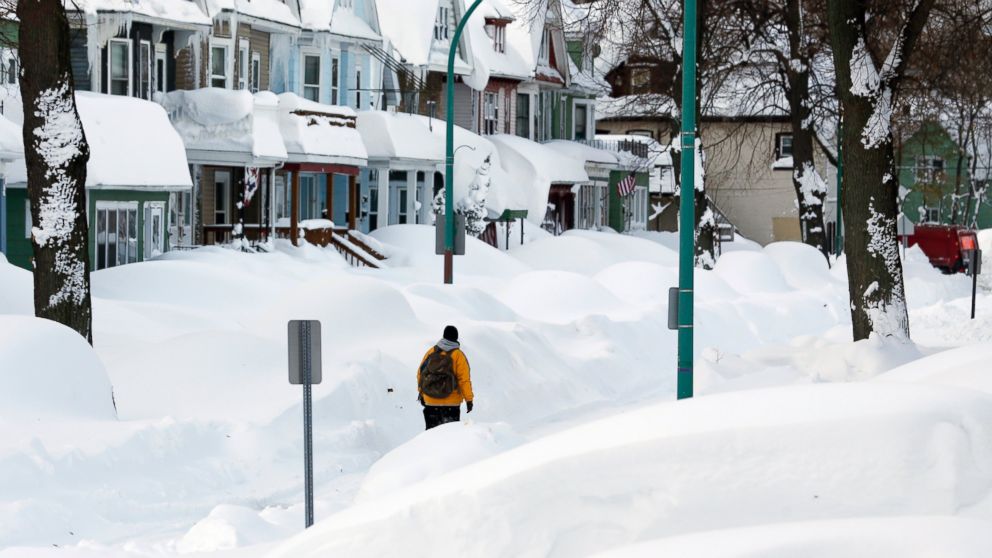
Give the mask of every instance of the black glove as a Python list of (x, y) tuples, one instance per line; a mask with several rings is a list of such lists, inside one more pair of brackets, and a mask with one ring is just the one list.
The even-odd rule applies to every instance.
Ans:
[(473, 409), (473, 401), (467, 401), (466, 403), (467, 413), (471, 413)]
[(426, 404), (423, 398), (423, 395), (421, 394), (418, 395), (418, 400), (420, 404), (424, 407), (426, 407)]

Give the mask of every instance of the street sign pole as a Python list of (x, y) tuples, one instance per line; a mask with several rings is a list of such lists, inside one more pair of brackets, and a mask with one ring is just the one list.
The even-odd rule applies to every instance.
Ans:
[(682, 93), (681, 152), (681, 184), (679, 233), (680, 237), (679, 262), (677, 399), (691, 398), (693, 394), (693, 299), (695, 244), (695, 192), (696, 84), (696, 0), (684, 0), (683, 86)]
[(304, 471), (305, 505), (305, 527), (308, 528), (314, 524), (313, 485), (312, 403), (312, 385), (321, 383), (320, 322), (315, 320), (291, 320), (288, 325), (289, 365), (289, 379), (291, 384), (303, 384)]
[(454, 139), (453, 141), (454, 125), (453, 121), (454, 107), (454, 62), (460, 37), (469, 18), (483, 0), (474, 0), (459, 22), (450, 43), (447, 68), (446, 87), (446, 93), (447, 103), (445, 108), (446, 128), (445, 192), (445, 218), (444, 284), (453, 284), (453, 264), (455, 229), (453, 183)]

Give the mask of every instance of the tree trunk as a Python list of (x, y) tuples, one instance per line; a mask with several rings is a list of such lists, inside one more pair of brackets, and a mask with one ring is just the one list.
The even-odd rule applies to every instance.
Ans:
[(913, 9), (908, 22), (898, 33), (893, 49), (897, 56), (881, 56), (882, 59), (899, 60), (892, 66), (879, 66), (866, 45), (870, 45), (866, 24), (866, 8), (863, 3), (840, 0), (828, 0), (830, 34), (838, 89), (844, 117), (842, 137), (845, 170), (843, 203), (846, 253), (854, 340), (867, 339), (872, 333), (909, 339), (909, 323), (896, 228), (898, 185), (894, 156), (891, 126), (891, 105), (912, 49), (933, 4), (933, 0), (923, 0)]
[(802, 7), (801, 0), (787, 0), (785, 18), (788, 31), (790, 48), (790, 60), (785, 69), (787, 80), (786, 94), (790, 109), (793, 138), (793, 168), (792, 181), (796, 192), (801, 233), (803, 242), (815, 248), (829, 260), (829, 254), (823, 215), (823, 207), (827, 192), (826, 182), (816, 170), (814, 158), (814, 138), (809, 87), (810, 75), (810, 62), (804, 45)]
[(69, 28), (62, 0), (33, 0), (17, 2), (17, 15), (20, 21), (19, 52), (22, 68), (20, 84), (24, 117), (23, 134), (32, 224), (32, 242), (34, 258), (34, 299), (36, 315), (70, 326), (92, 343), (92, 315), (90, 293), (88, 234), (85, 183), (89, 149), (76, 108), (69, 55)]

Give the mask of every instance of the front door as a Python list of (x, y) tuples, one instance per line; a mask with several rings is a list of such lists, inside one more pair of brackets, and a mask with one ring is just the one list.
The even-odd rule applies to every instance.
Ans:
[(230, 224), (230, 210), (231, 182), (232, 176), (230, 171), (217, 170), (214, 175), (214, 224)]
[(389, 171), (389, 219), (388, 224), (404, 224), (408, 223), (408, 194), (409, 196), (407, 177), (407, 171)]

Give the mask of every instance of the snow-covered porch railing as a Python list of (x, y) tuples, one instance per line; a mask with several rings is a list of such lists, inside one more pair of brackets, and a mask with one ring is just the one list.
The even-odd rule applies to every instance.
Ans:
[[(312, 219), (299, 222), (296, 228), (297, 240), (323, 247), (330, 246), (336, 249), (352, 266), (361, 267), (380, 268), (388, 257), (383, 254), (383, 248), (374, 240), (354, 230), (335, 226), (333, 222), (323, 219)], [(245, 224), (242, 229), (244, 238), (250, 245), (257, 246), (264, 244), (272, 238), (293, 239), (293, 229), (284, 218), (275, 227), (255, 224)], [(231, 243), (234, 239), (234, 225), (226, 224), (204, 225), (204, 244), (209, 245), (222, 245)]]

